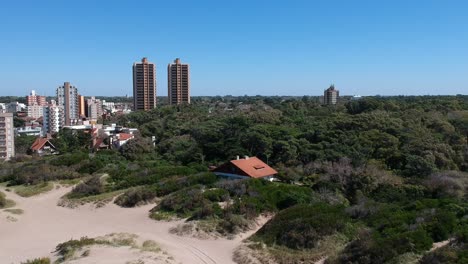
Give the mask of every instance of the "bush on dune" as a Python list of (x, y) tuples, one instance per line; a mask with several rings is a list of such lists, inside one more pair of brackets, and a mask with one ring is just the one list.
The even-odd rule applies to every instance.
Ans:
[(269, 245), (282, 245), (294, 249), (304, 249), (316, 247), (319, 240), (326, 236), (331, 235), (337, 232), (344, 232), (350, 219), (345, 213), (341, 206), (332, 206), (321, 203), (310, 205), (297, 205), (281, 211), (258, 231), (254, 238), (260, 240)]
[(200, 185), (180, 190), (169, 195), (163, 198), (159, 204), (154, 208), (153, 207), (152, 212), (160, 211), (167, 212), (175, 213), (178, 217), (191, 217), (194, 213), (203, 209), (203, 207), (208, 206), (205, 204), (211, 204), (208, 200), (203, 197), (203, 191)]
[(115, 203), (116, 204), (122, 207), (133, 207), (151, 202), (157, 196), (157, 192), (153, 189), (149, 187), (145, 187), (141, 188), (132, 188), (116, 198)]
[(84, 182), (79, 184), (73, 188), (73, 190), (69, 193), (68, 197), (71, 198), (79, 198), (87, 196), (96, 195), (100, 194), (104, 191), (104, 187), (101, 181), (99, 176), (93, 176), (93, 177)]
[(25, 262), (21, 262), (21, 264), (50, 264), (52, 263), (50, 259), (51, 258), (45, 257), (43, 258), (38, 258), (30, 260), (28, 260)]
[(2, 208), (6, 206), (7, 202), (5, 196), (1, 191), (0, 194), (0, 208)]

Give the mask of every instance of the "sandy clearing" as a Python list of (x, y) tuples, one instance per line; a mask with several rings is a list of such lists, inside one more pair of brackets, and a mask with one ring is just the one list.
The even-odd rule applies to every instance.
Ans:
[(72, 187), (62, 187), (40, 195), (28, 198), (21, 197), (11, 192), (4, 192), (8, 198), (14, 200), (17, 204), (15, 208), (24, 209), (24, 214), (15, 216), (17, 222), (9, 221), (5, 212), (0, 212), (0, 263), (18, 263), (27, 259), (47, 256), (52, 257), (56, 245), (71, 239), (78, 239), (84, 236), (93, 237), (101, 236), (112, 233), (128, 233), (135, 234), (142, 238), (156, 241), (162, 249), (174, 257), (176, 262), (187, 263), (233, 263), (232, 256), (234, 249), (240, 244), (241, 240), (255, 232), (251, 231), (233, 240), (222, 239), (210, 240), (199, 240), (194, 238), (177, 236), (169, 233), (169, 229), (178, 225), (183, 221), (165, 222), (154, 221), (148, 217), (148, 211), (155, 205), (148, 205), (136, 208), (121, 208), (112, 203), (97, 209), (90, 205), (86, 205), (73, 209), (57, 206), (60, 197), (69, 191)]
[(452, 237), (451, 239), (445, 240), (446, 241), (437, 242), (433, 243), (432, 248), (428, 251), (430, 252), (434, 251), (449, 244), (449, 243), (453, 241)]

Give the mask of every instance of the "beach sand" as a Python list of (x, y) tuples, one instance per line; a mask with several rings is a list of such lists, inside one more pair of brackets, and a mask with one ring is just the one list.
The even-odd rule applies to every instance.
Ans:
[[(85, 236), (92, 238), (114, 233), (125, 233), (134, 234), (144, 240), (152, 240), (158, 243), (163, 251), (173, 257), (175, 263), (233, 263), (232, 258), (234, 249), (241, 244), (242, 240), (255, 232), (255, 229), (231, 240), (221, 238), (217, 239), (201, 240), (189, 237), (183, 237), (169, 233), (169, 229), (178, 225), (183, 221), (166, 222), (153, 220), (148, 217), (148, 212), (155, 204), (147, 205), (135, 208), (122, 208), (112, 203), (100, 208), (96, 208), (92, 205), (84, 205), (73, 209), (57, 206), (58, 202), (63, 195), (70, 191), (72, 187), (59, 187), (49, 192), (28, 198), (21, 197), (11, 192), (7, 192), (1, 189), (9, 199), (15, 200), (16, 207), (25, 211), (22, 215), (13, 215), (0, 209), (0, 263), (15, 263), (39, 257), (47, 257), (56, 258), (53, 252), (57, 244), (73, 239), (78, 239)], [(118, 249), (101, 249), (98, 256), (103, 262), (96, 262), (94, 258), (92, 263), (111, 263), (105, 260), (115, 259), (116, 252), (123, 253)], [(123, 259), (114, 263), (126, 263)]]

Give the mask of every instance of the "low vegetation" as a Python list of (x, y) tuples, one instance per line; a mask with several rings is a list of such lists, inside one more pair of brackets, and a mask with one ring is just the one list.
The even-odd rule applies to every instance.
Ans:
[(293, 249), (309, 249), (317, 247), (319, 242), (325, 237), (338, 233), (346, 234), (351, 239), (354, 234), (351, 219), (345, 212), (342, 206), (331, 206), (324, 203), (319, 203), (310, 205), (297, 205), (284, 210), (275, 215), (273, 219), (263, 226), (256, 234), (254, 240), (258, 240), (271, 246), (274, 245), (284, 246)]
[(0, 209), (10, 208), (11, 207), (15, 206), (15, 202), (13, 200), (7, 199), (5, 194), (4, 193), (0, 191)]
[(54, 188), (54, 184), (51, 182), (42, 182), (37, 184), (29, 185), (20, 185), (12, 187), (14, 190), (14, 192), (20, 196), (25, 197), (29, 197), (41, 194), (50, 191)]
[(24, 213), (24, 210), (15, 208), (16, 209), (5, 209), (4, 211), (9, 213), (19, 215)]
[(38, 258), (30, 260), (24, 261), (26, 262), (21, 262), (21, 264), (50, 264), (52, 263), (50, 259), (51, 258), (45, 257), (43, 258)]
[(60, 263), (73, 257), (77, 251), (85, 247), (93, 245), (108, 245), (112, 244), (108, 241), (85, 237), (83, 237), (78, 240), (70, 240), (66, 242), (58, 244), (55, 250), (55, 251), (58, 256), (57, 262)]
[[(227, 237), (250, 228), (257, 217), (263, 214), (276, 214), (253, 238), (248, 250), (269, 256), (281, 263), (296, 263), (303, 259), (312, 260), (320, 256), (319, 250), (328, 253), (327, 263), (395, 263), (418, 259), (446, 259), (450, 257), (462, 264), (464, 260), (464, 244), (458, 240), (447, 247), (427, 254), (432, 244), (463, 234), (468, 208), (468, 96), (438, 97), (367, 97), (355, 101), (343, 96), (337, 106), (322, 106), (316, 97), (229, 97), (195, 98), (192, 105), (162, 106), (150, 111), (111, 117), (107, 122), (138, 128), (140, 133), (120, 151), (105, 150), (90, 154), (88, 134), (75, 131), (61, 131), (52, 140), (62, 154), (52, 157), (35, 157), (23, 156), (0, 165), (0, 182), (8, 182), (9, 188), (41, 188), (53, 181), (81, 181), (66, 198), (75, 201), (89, 202), (115, 199), (116, 204), (123, 207), (131, 207), (159, 201), (151, 211), (151, 217), (158, 220), (185, 218), (188, 227), (181, 227), (180, 232), (198, 228)], [(232, 160), (237, 155), (256, 156), (278, 170), (279, 183), (254, 179), (242, 180), (220, 180), (208, 171), (209, 166)], [(324, 249), (325, 241), (340, 241), (335, 250)], [(149, 140), (153, 135), (155, 139), (154, 145)], [(315, 257), (306, 258), (307, 253)]]
[(120, 206), (123, 207), (133, 207), (143, 205), (152, 202), (157, 196), (157, 192), (151, 188), (143, 187), (135, 187), (137, 188), (132, 188), (128, 190), (124, 193), (116, 198), (115, 203)]
[(100, 177), (98, 176), (94, 176), (81, 183), (77, 184), (67, 196), (67, 198), (74, 199), (90, 196), (95, 196), (103, 193), (104, 191), (104, 187)]
[(138, 236), (133, 234), (123, 233), (111, 233), (113, 234), (106, 235), (102, 237), (94, 238), (83, 237), (77, 240), (73, 239), (59, 244), (56, 247), (55, 252), (58, 258), (56, 263), (61, 263), (74, 258), (86, 257), (90, 252), (90, 248), (93, 246), (98, 246), (125, 247), (129, 247), (132, 249), (136, 249), (142, 252), (150, 252), (157, 253), (161, 252), (159, 245), (154, 241), (150, 240), (146, 240), (142, 243), (138, 242)]

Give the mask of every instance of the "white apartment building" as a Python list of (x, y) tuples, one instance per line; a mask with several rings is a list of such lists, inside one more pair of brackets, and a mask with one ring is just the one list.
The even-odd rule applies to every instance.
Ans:
[(13, 117), (13, 113), (1, 113), (0, 116), (0, 159), (7, 160), (15, 156), (14, 132)]
[(64, 112), (62, 107), (55, 104), (55, 102), (53, 102), (48, 106), (44, 107), (43, 112), (43, 127), (42, 132), (44, 135), (48, 133), (53, 134), (59, 132), (60, 128), (64, 126)]

